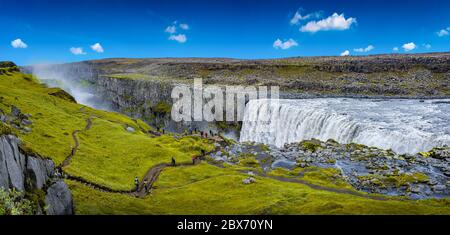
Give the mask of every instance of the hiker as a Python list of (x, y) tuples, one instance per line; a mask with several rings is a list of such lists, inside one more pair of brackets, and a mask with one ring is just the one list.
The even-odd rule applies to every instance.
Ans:
[(213, 134), (212, 130), (209, 130), (210, 136), (213, 136)]
[(165, 133), (165, 129), (163, 127), (162, 132), (163, 136)]
[(175, 166), (176, 164), (176, 162), (174, 158), (172, 156), (172, 166)]
[(209, 133), (205, 132), (205, 138), (208, 138), (208, 134)]
[(135, 181), (136, 191), (140, 190), (139, 189), (139, 180), (137, 176), (136, 176), (134, 180)]
[(146, 193), (148, 190), (148, 184), (147, 179), (144, 179), (144, 187)]
[(200, 135), (203, 139), (203, 131), (200, 131)]
[(196, 165), (195, 164), (197, 158), (198, 157), (194, 156), (192, 158), (192, 165)]

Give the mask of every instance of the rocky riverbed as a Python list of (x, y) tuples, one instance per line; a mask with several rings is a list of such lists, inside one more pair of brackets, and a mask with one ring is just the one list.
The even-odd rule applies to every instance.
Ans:
[(398, 154), (390, 150), (385, 150), (353, 143), (349, 144), (340, 144), (333, 140), (323, 141), (313, 139), (297, 143), (287, 144), (282, 148), (251, 143), (235, 143), (226, 147), (210, 156), (216, 161), (231, 164), (237, 164), (244, 159), (252, 156), (266, 173), (278, 168), (283, 168), (289, 170), (300, 168), (306, 169), (312, 167), (339, 169), (339, 178), (345, 181), (358, 190), (371, 193), (400, 196), (406, 196), (413, 199), (435, 198), (450, 197), (450, 147), (435, 148), (430, 151), (413, 154)]

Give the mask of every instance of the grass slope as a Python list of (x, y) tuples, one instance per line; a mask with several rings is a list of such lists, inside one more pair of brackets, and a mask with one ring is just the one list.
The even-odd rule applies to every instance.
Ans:
[[(24, 114), (31, 114), (32, 129), (30, 133), (17, 133), (26, 145), (35, 152), (45, 157), (51, 158), (58, 165), (68, 156), (75, 144), (71, 134), (76, 130), (80, 130), (77, 135), (80, 142), (79, 148), (69, 165), (64, 169), (69, 173), (75, 176), (80, 176), (88, 180), (116, 189), (127, 190), (133, 187), (133, 180), (135, 176), (142, 177), (151, 166), (165, 162), (170, 162), (172, 156), (179, 162), (190, 161), (192, 156), (200, 154), (201, 149), (210, 150), (212, 146), (199, 138), (193, 137), (185, 137), (178, 140), (168, 135), (153, 138), (142, 132), (151, 128), (140, 120), (136, 121), (126, 116), (116, 113), (96, 110), (50, 95), (56, 89), (50, 89), (39, 83), (32, 76), (19, 73), (11, 73), (6, 75), (0, 75), (0, 108), (6, 112), (10, 111), (12, 105), (17, 106)], [(92, 127), (88, 130), (84, 130), (89, 117), (92, 121)], [(130, 133), (125, 129), (129, 126), (133, 127), (137, 132)]]

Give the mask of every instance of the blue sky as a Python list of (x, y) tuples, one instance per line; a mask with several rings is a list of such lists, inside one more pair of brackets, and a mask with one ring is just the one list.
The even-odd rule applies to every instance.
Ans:
[[(268, 0), (249, 0), (207, 1), (195, 0), (175, 1), (167, 0), (163, 1), (101, 0), (92, 1), (74, 0), (63, 1), (35, 0), (0, 0), (0, 60), (11, 60), (21, 65), (52, 62), (66, 62), (115, 57), (204, 57), (261, 58), (273, 58), (299, 56), (339, 55), (343, 54), (358, 55), (389, 53), (414, 53), (450, 51), (450, 0), (405, 0), (395, 1), (317, 0), (313, 1), (299, 0), (272, 1)], [(94, 50), (90, 47), (98, 43)]]

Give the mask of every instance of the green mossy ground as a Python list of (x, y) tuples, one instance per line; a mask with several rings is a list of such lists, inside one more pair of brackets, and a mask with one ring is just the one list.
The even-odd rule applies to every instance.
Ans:
[(77, 213), (82, 214), (450, 214), (450, 200), (434, 200), (416, 201), (402, 200), (395, 198), (384, 200), (376, 200), (342, 193), (338, 193), (321, 190), (315, 190), (307, 186), (296, 183), (282, 182), (272, 179), (255, 176), (256, 183), (245, 185), (241, 181), (249, 176), (232, 168), (221, 168), (203, 163), (193, 167), (168, 168), (162, 172), (155, 188), (150, 195), (143, 199), (135, 198), (120, 194), (106, 193), (97, 191), (72, 181), (67, 181), (71, 188), (75, 199)]

